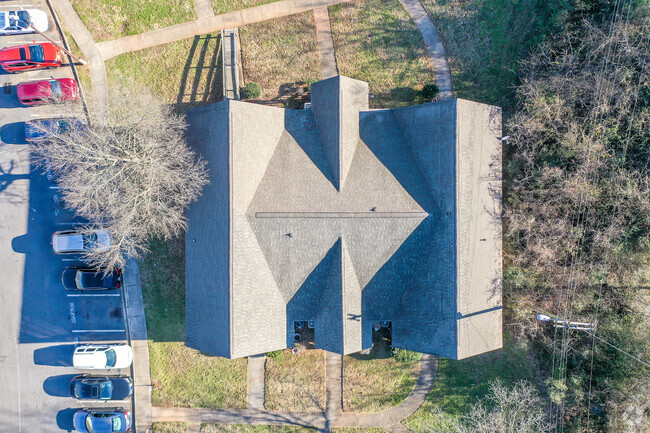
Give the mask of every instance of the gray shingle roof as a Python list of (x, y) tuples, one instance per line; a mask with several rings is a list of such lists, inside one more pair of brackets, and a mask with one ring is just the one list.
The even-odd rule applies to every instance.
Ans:
[(188, 209), (189, 227), (186, 239), (187, 345), (209, 353), (234, 358), (281, 349), (293, 344), (293, 320), (315, 320), (315, 343), (318, 348), (348, 354), (370, 347), (373, 320), (391, 320), (394, 346), (458, 359), (501, 347), (500, 147), (497, 138), (501, 132), (499, 108), (457, 99), (399, 109), (368, 110), (368, 84), (340, 76), (312, 84), (312, 109), (288, 110), (230, 100), (188, 111), (188, 141), (209, 163), (211, 183), (198, 202)]

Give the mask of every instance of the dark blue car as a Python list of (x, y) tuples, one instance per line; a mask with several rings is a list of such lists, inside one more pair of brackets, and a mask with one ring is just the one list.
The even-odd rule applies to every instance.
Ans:
[(72, 397), (79, 399), (104, 400), (123, 400), (129, 398), (132, 394), (133, 390), (133, 386), (131, 378), (124, 376), (101, 376), (81, 375), (73, 378), (70, 387), (70, 393)]
[(131, 417), (130, 413), (122, 408), (115, 408), (97, 409), (85, 408), (78, 411), (74, 414), (74, 426), (77, 431), (84, 433), (101, 433), (126, 432), (130, 430), (131, 424)]
[(48, 139), (57, 134), (66, 133), (83, 135), (85, 133), (86, 127), (85, 123), (76, 118), (51, 118), (49, 119), (36, 119), (25, 122), (25, 136), (27, 141), (32, 142), (40, 142)]

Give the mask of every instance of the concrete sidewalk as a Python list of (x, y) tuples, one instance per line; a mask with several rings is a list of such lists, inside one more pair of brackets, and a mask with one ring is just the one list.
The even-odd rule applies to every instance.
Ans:
[(257, 355), (248, 357), (248, 408), (251, 409), (264, 410), (265, 394), (265, 367), (266, 355)]
[(400, 2), (408, 12), (420, 31), (430, 55), (435, 76), (435, 80), (439, 90), (438, 96), (441, 99), (453, 98), (451, 74), (445, 49), (439, 34), (427, 12), (419, 0), (399, 0)]
[(338, 71), (336, 61), (333, 41), (329, 15), (327, 7), (318, 7), (313, 10), (313, 14), (317, 40), (318, 44), (321, 63), (322, 79), (326, 79), (338, 75)]
[(129, 259), (124, 269), (124, 290), (129, 341), (133, 350), (133, 359), (132, 373), (134, 384), (134, 412), (135, 428), (136, 432), (145, 432), (151, 428), (152, 422), (151, 407), (152, 409), (150, 368), (147, 331), (139, 271), (136, 260)]
[(95, 115), (101, 115), (107, 112), (108, 108), (108, 83), (104, 61), (101, 53), (91, 35), (88, 31), (72, 6), (69, 0), (49, 0), (67, 31), (71, 34), (75, 42), (79, 47), (89, 65), (92, 85), (92, 102), (94, 109)]
[(226, 29), (235, 28), (250, 24), (307, 11), (315, 8), (328, 6), (349, 1), (350, 0), (284, 0), (210, 17), (205, 17), (192, 21), (168, 27), (97, 44), (104, 60), (126, 53), (176, 41), (199, 35), (217, 32)]

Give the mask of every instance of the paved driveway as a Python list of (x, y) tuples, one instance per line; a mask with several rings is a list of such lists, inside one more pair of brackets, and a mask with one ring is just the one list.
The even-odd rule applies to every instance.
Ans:
[[(121, 293), (91, 295), (64, 291), (60, 280), (62, 271), (67, 267), (82, 264), (76, 256), (57, 256), (51, 251), (50, 238), (53, 231), (69, 228), (80, 222), (62, 208), (55, 180), (39, 171), (32, 170), (23, 131), (25, 121), (34, 118), (55, 117), (63, 113), (60, 106), (20, 107), (15, 94), (15, 85), (20, 82), (44, 78), (73, 77), (69, 66), (56, 69), (14, 74), (0, 73), (0, 215), (0, 328), (3, 332), (0, 336), (0, 432), (14, 433), (57, 432), (71, 430), (73, 412), (83, 406), (115, 406), (115, 404), (97, 403), (83, 404), (67, 396), (70, 380), (74, 374), (83, 373), (70, 367), (75, 343), (85, 341), (126, 341)], [(1, 1), (0, 10), (12, 10), (15, 6), (34, 7), (50, 12), (44, 0), (32, 0), (28, 2)], [(0, 47), (42, 40), (40, 35), (0, 36)], [(51, 20), (49, 36), (59, 40)], [(129, 370), (109, 372), (128, 374)], [(130, 407), (130, 402), (116, 405)]]

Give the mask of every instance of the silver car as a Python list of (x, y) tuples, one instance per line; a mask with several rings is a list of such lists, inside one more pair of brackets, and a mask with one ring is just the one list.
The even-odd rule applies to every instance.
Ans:
[(52, 236), (51, 243), (53, 250), (56, 254), (77, 254), (86, 252), (94, 249), (101, 250), (108, 249), (112, 244), (110, 233), (106, 230), (86, 231), (69, 230), (65, 231), (57, 231)]

